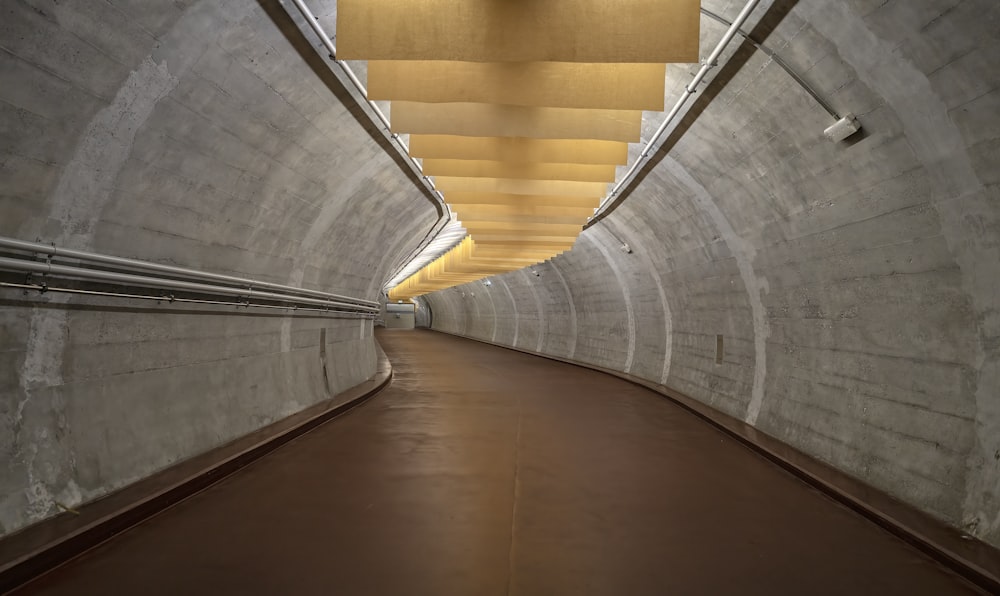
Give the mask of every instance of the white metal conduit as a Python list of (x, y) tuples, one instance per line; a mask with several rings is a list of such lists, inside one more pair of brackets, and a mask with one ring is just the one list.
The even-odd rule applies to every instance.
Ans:
[(389, 138), (400, 148), (402, 156), (406, 158), (414, 170), (422, 179), (429, 190), (439, 201), (443, 206), (445, 214), (449, 212), (442, 193), (437, 190), (429, 177), (424, 175), (421, 165), (409, 155), (408, 149), (396, 133), (392, 133), (389, 121), (376, 103), (367, 99), (367, 90), (354, 73), (346, 62), (337, 58), (335, 45), (303, 0), (291, 0), (314, 33), (329, 53), (329, 57), (341, 68), (371, 109)]
[[(338, 312), (373, 315), (379, 312), (379, 302), (303, 288), (244, 278), (211, 273), (197, 270), (59, 247), (0, 236), (0, 248), (15, 252), (14, 256), (0, 256), (0, 270), (28, 273), (173, 291), (237, 297), (248, 302), (253, 299), (281, 303), (296, 307), (300, 305)], [(53, 263), (53, 259), (77, 261), (82, 265)], [(115, 270), (89, 268), (81, 264), (97, 265)], [(44, 254), (46, 260), (36, 260)], [(22, 256), (16, 252), (30, 253)], [(162, 276), (150, 275), (156, 272)]]
[[(396, 145), (399, 152), (407, 161), (439, 203), (443, 214), (432, 229), (391, 275), (391, 279), (396, 279), (401, 271), (417, 259), (422, 259), (428, 254), (437, 250), (430, 248), (431, 243), (437, 241), (449, 224), (451, 213), (442, 193), (436, 189), (432, 180), (424, 174), (422, 167), (409, 153), (408, 147), (403, 143), (398, 134), (392, 132), (388, 119), (376, 103), (367, 99), (367, 90), (346, 62), (338, 59), (335, 45), (303, 0), (291, 0), (307, 24), (327, 51), (330, 59), (339, 66), (372, 111), (388, 138)], [(279, 0), (283, 8), (292, 15), (284, 0)], [(463, 238), (457, 238), (451, 246), (456, 245)], [(390, 283), (387, 288), (396, 284)]]
[(640, 156), (627, 171), (620, 181), (615, 185), (611, 192), (602, 202), (595, 214), (591, 219), (591, 224), (597, 219), (617, 195), (634, 177), (637, 172), (659, 148), (659, 144), (664, 134), (677, 117), (690, 98), (697, 92), (697, 88), (702, 82), (707, 74), (717, 65), (717, 61), (757, 6), (761, 0), (749, 0), (729, 27), (707, 59), (703, 61), (702, 65), (690, 83), (684, 87), (684, 91), (659, 127), (645, 146)]

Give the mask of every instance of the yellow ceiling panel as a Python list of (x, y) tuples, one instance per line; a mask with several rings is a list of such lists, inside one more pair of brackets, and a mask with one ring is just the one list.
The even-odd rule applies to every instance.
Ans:
[(494, 231), (496, 232), (480, 233), (475, 235), (477, 243), (503, 245), (517, 245), (532, 244), (540, 247), (550, 245), (554, 247), (568, 245), (571, 247), (580, 231), (568, 235), (557, 234), (546, 235), (538, 234), (533, 234), (529, 235), (516, 233), (511, 231)]
[(539, 205), (527, 203), (520, 203), (516, 204), (502, 204), (498, 205), (482, 204), (454, 205), (453, 210), (457, 215), (458, 219), (481, 220), (485, 219), (490, 220), (505, 217), (569, 217), (585, 219), (593, 214), (593, 209), (588, 207), (572, 207)]
[(518, 269), (534, 263), (507, 263), (503, 264), (491, 263), (485, 263), (469, 261), (463, 261), (452, 265), (442, 272), (434, 276), (435, 281), (444, 280), (471, 281), (492, 274), (502, 273)]
[(572, 246), (576, 238), (555, 240), (533, 240), (521, 238), (516, 240), (495, 239), (491, 240), (482, 235), (474, 238), (470, 235), (468, 239), (477, 254), (494, 256), (500, 250), (509, 251), (513, 250), (534, 252), (541, 251), (563, 250)]
[(470, 62), (403, 60), (373, 60), (368, 63), (367, 91), (369, 100), (402, 100), (418, 102), (468, 102), (525, 106), (663, 111), (664, 107), (665, 64), (628, 64), (548, 62)]
[(526, 260), (543, 260), (564, 251), (550, 248), (533, 248), (528, 246), (520, 247), (492, 247), (487, 246), (483, 247), (476, 245), (474, 254), (475, 258), (492, 259), (507, 258), (507, 257)]
[(488, 254), (477, 249), (469, 259), (469, 262), (500, 265), (505, 264), (518, 267), (518, 268), (539, 262), (537, 256), (523, 252), (506, 251), (504, 254)]
[(534, 162), (600, 164), (626, 164), (628, 157), (628, 142), (588, 140), (535, 139), (516, 137), (476, 137), (449, 135), (411, 135), (409, 141), (409, 152), (414, 157), (426, 159), (462, 159), (529, 163)]
[(394, 101), (390, 108), (391, 129), (397, 133), (454, 135), (478, 137), (525, 137), (539, 139), (593, 139), (624, 142), (639, 142), (642, 118), (640, 111), (511, 106), (473, 103), (429, 103)]
[(504, 178), (543, 180), (557, 180), (599, 182), (614, 182), (616, 173), (616, 165), (606, 165), (551, 163), (517, 163), (460, 159), (423, 159), (423, 174), (433, 176)]
[(479, 0), (421, 0), (417, 2), (401, 2), (397, 0), (339, 0), (337, 4), (337, 30), (338, 58), (346, 60), (452, 60), (483, 62), (515, 61), (598, 62), (697, 62), (699, 46), (700, 0), (551, 0), (543, 1)]
[(601, 195), (576, 196), (530, 195), (488, 192), (450, 191), (444, 195), (446, 202), (456, 206), (455, 209), (460, 210), (462, 205), (485, 205), (518, 206), (527, 205), (561, 207), (588, 208), (592, 210), (598, 207), (601, 199)]
[(488, 221), (500, 223), (521, 224), (573, 225), (581, 229), (587, 222), (588, 216), (571, 215), (563, 216), (514, 215), (494, 216), (489, 216), (481, 214), (469, 214), (471, 220), (479, 222)]
[(508, 222), (563, 224), (570, 224), (577, 225), (582, 227), (593, 212), (587, 209), (584, 214), (574, 213), (555, 215), (539, 215), (522, 213), (504, 214), (495, 214), (468, 210), (457, 213), (458, 220)]
[(541, 235), (572, 236), (579, 234), (582, 230), (581, 225), (571, 224), (558, 224), (523, 222), (483, 221), (463, 221), (463, 226), (473, 238), (477, 238), (477, 233), (481, 231), (491, 233), (496, 231), (517, 233), (527, 236)]
[(488, 178), (436, 176), (434, 179), (436, 187), (444, 193), (447, 202), (449, 191), (497, 193), (525, 195), (586, 196), (602, 197), (607, 192), (607, 183), (553, 180), (526, 180), (506, 178)]
[(552, 258), (570, 249), (616, 175), (616, 166), (628, 163), (628, 143), (640, 141), (643, 110), (663, 110), (665, 62), (695, 62), (699, 56), (699, 0), (422, 0), (408, 3), (383, 0), (339, 0), (337, 38), (341, 59), (368, 59), (369, 99), (392, 101), (389, 112), (392, 131), (410, 135), (410, 155), (423, 160), (423, 175), (431, 176), (469, 234), (457, 245), (391, 290), (392, 299), (407, 298), (520, 268)]

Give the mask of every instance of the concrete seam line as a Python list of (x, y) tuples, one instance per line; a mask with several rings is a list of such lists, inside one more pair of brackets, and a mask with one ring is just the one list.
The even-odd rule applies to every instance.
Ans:
[(627, 322), (627, 354), (624, 369), (625, 373), (630, 372), (633, 365), (636, 341), (636, 324), (634, 310), (629, 289), (621, 273), (616, 266), (608, 250), (604, 247), (602, 243), (593, 238), (591, 234), (582, 233), (579, 237), (586, 239), (597, 248), (604, 258), (614, 275), (622, 294), (626, 310)]
[(532, 295), (536, 305), (537, 319), (537, 329), (536, 352), (541, 352), (544, 338), (543, 332), (544, 322), (544, 316), (542, 304), (535, 285), (532, 281), (528, 269), (524, 268), (519, 271), (524, 279)]
[[(665, 384), (669, 376), (672, 358), (672, 313), (663, 285), (661, 276), (647, 250), (640, 248), (634, 252), (646, 263), (650, 278), (655, 282), (664, 318), (664, 329), (665, 337), (662, 368), (661, 369), (661, 383)], [(606, 228), (614, 227), (614, 219), (603, 219)], [(620, 233), (614, 234), (617, 238), (625, 237), (620, 230), (616, 230)]]
[(504, 288), (510, 300), (512, 305), (514, 324), (514, 336), (511, 345), (516, 346), (518, 340), (519, 330), (519, 317), (516, 302), (512, 293), (505, 281), (499, 276), (497, 279)]
[[(435, 330), (431, 330), (474, 341), (607, 374), (647, 389), (708, 424), (719, 432), (732, 438), (761, 457), (787, 471), (814, 488), (900, 539), (977, 586), (1000, 594), (1000, 578), (989, 570), (945, 545), (912, 528), (877, 506), (869, 504), (866, 498), (869, 493), (885, 494), (875, 488), (856, 480), (865, 490), (855, 494), (832, 483), (764, 445), (760, 437), (765, 437), (799, 454), (814, 463), (846, 476), (843, 472), (769, 435), (753, 429), (751, 434), (745, 434), (728, 427), (723, 420), (728, 419), (741, 424), (745, 423), (683, 393), (627, 373), (553, 355), (536, 353), (520, 348), (487, 342), (481, 339)], [(897, 504), (926, 516), (923, 512), (904, 502), (892, 499)], [(678, 396), (697, 404), (699, 409), (689, 405)], [(930, 518), (937, 525), (947, 527), (938, 520)], [(987, 549), (993, 549), (986, 543), (979, 543)], [(984, 557), (992, 556), (984, 553)]]
[(472, 282), (472, 287), (470, 290), (470, 296), (471, 300), (469, 301), (472, 305), (474, 311), (471, 322), (467, 320), (466, 328), (471, 329), (475, 323), (481, 320), (480, 307), (479, 300), (475, 297), (475, 292), (471, 289), (476, 287), (476, 282)]
[(669, 155), (664, 157), (662, 163), (666, 170), (691, 191), (695, 204), (712, 223), (726, 244), (735, 259), (746, 290), (751, 311), (754, 334), (754, 372), (751, 398), (747, 408), (745, 420), (748, 424), (755, 425), (763, 404), (766, 373), (766, 342), (771, 333), (761, 295), (768, 291), (767, 283), (756, 276), (752, 263), (756, 252), (750, 244), (737, 234), (726, 216), (714, 201), (714, 199), (704, 186), (690, 174), (685, 167)]
[(565, 290), (570, 311), (571, 321), (571, 339), (568, 357), (573, 358), (576, 349), (578, 329), (577, 314), (573, 296), (570, 288), (563, 274), (556, 264), (556, 259), (551, 259), (549, 263), (562, 284)]
[(485, 292), (490, 303), (492, 312), (493, 313), (492, 322), (491, 342), (495, 342), (496, 335), (497, 331), (497, 317), (495, 303), (493, 299), (491, 290), (491, 286), (487, 286)]
[[(150, 518), (192, 497), (290, 442), (347, 413), (366, 402), (389, 386), (393, 377), (392, 364), (374, 337), (378, 362), (374, 378), (306, 409), (319, 409), (324, 404), (331, 404), (339, 398), (359, 390), (361, 386), (372, 382), (376, 385), (345, 402), (322, 411), (264, 440), (247, 446), (206, 466), (176, 482), (147, 494), (118, 509), (66, 534), (57, 537), (6, 563), (0, 561), (0, 593), (5, 593), (26, 584)], [(118, 490), (124, 490), (157, 477), (185, 464), (179, 463)], [(257, 433), (282, 424), (280, 420), (253, 432)], [(216, 448), (209, 452), (223, 453), (231, 443)], [(97, 501), (76, 508), (85, 512), (89, 506)], [(46, 523), (27, 527), (26, 533)], [(0, 541), (0, 546), (9, 543), (9, 536)]]

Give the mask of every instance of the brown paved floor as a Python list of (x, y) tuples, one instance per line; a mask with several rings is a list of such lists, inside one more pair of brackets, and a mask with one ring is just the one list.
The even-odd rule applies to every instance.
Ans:
[(200, 594), (520, 595), (929, 594), (975, 593), (971, 588), (908, 546), (828, 499), (658, 396), (610, 376), (428, 331), (389, 331), (379, 336), (396, 370), (392, 386), (365, 405), (299, 439), (230, 478), (32, 584), (18, 594)]

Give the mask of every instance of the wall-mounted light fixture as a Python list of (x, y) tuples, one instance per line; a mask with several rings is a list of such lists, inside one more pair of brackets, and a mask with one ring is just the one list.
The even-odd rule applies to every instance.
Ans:
[(824, 131), (824, 135), (833, 142), (840, 142), (854, 134), (860, 130), (860, 124), (852, 113), (848, 113), (843, 117)]

